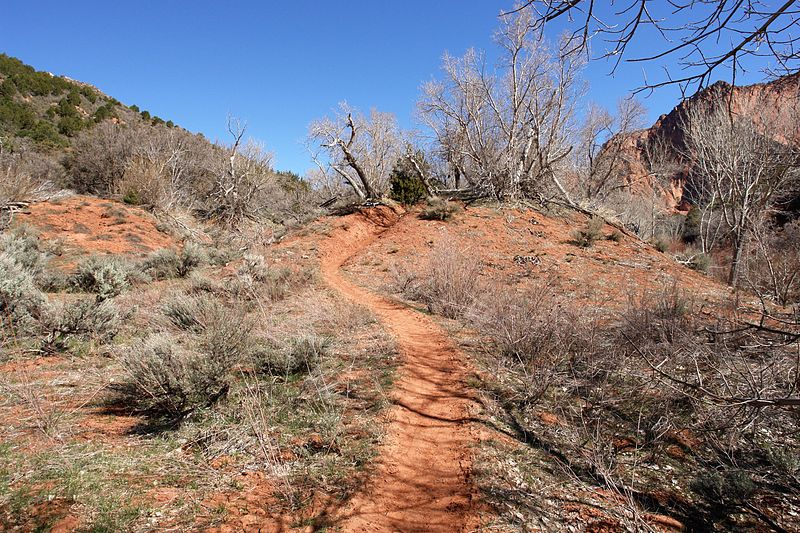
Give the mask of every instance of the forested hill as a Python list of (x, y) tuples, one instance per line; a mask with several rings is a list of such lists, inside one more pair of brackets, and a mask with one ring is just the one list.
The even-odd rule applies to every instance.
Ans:
[(82, 131), (93, 128), (107, 118), (125, 123), (162, 124), (168, 127), (174, 127), (174, 123), (139, 109), (136, 105), (127, 106), (90, 85), (38, 70), (11, 56), (0, 54), (0, 141), (5, 147), (23, 144), (37, 150), (51, 150), (67, 147), (72, 143), (72, 139)]

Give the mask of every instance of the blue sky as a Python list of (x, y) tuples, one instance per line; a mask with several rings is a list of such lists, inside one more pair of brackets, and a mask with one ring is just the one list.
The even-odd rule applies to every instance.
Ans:
[[(489, 49), (500, 9), (510, 7), (511, 0), (364, 1), (297, 0), (290, 2), (224, 2), (194, 1), (86, 2), (0, 0), (0, 50), (38, 68), (90, 83), (110, 95), (213, 139), (225, 140), (225, 123), (228, 113), (248, 121), (248, 132), (275, 153), (275, 167), (303, 173), (312, 166), (302, 144), (310, 121), (328, 114), (342, 100), (365, 111), (373, 107), (396, 114), (402, 127), (412, 127), (414, 106), (422, 83), (437, 75), (443, 52), (460, 55), (469, 47)], [(590, 85), (589, 99), (609, 107), (642, 83), (641, 66), (626, 66), (610, 77), (608, 63), (596, 61), (585, 72)], [(679, 91), (668, 87), (643, 100), (652, 121), (678, 103)], [(747, 81), (757, 81), (755, 73)]]

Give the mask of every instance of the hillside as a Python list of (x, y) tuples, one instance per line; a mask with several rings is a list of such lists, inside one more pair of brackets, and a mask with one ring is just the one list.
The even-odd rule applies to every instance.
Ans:
[[(575, 242), (574, 230), (587, 222), (576, 214), (490, 207), (469, 208), (446, 221), (423, 220), (419, 211), (377, 206), (341, 216), (326, 216), (290, 231), (280, 242), (235, 245), (209, 227), (191, 226), (194, 237), (170, 230), (140, 208), (89, 197), (74, 197), (32, 204), (30, 212), (17, 217), (3, 241), (3, 255), (26, 250), (31, 266), (26, 298), (4, 308), (15, 320), (4, 323), (2, 362), (0, 523), (6, 528), (52, 527), (58, 531), (98, 528), (117, 530), (192, 529), (266, 531), (312, 528), (467, 531), (485, 527), (510, 531), (528, 523), (552, 530), (625, 530), (640, 524), (661, 531), (708, 528), (711, 523), (757, 528), (758, 519), (739, 510), (737, 499), (722, 507), (714, 503), (716, 467), (726, 476), (741, 470), (718, 466), (718, 440), (732, 429), (707, 426), (716, 408), (664, 388), (636, 353), (626, 347), (618, 330), (650, 354), (704, 344), (694, 331), (701, 324), (720, 329), (731, 311), (730, 290), (639, 241), (603, 226), (601, 238), (588, 248)], [(779, 460), (754, 457), (747, 463), (749, 500), (772, 520), (790, 528), (800, 504), (790, 497), (776, 500), (773, 486), (760, 480)], [(790, 454), (798, 445), (782, 412), (758, 420)], [(518, 343), (544, 352), (531, 366), (512, 355)], [(736, 453), (752, 453), (751, 444), (736, 440)], [(708, 387), (717, 379), (709, 366)]]
[(84, 130), (90, 129), (105, 120), (114, 120), (129, 124), (138, 123), (174, 127), (172, 121), (165, 121), (159, 117), (151, 117), (147, 111), (140, 111), (135, 105), (128, 107), (87, 84), (45, 72), (39, 71), (6, 54), (0, 54), (0, 140), (5, 145), (31, 142), (37, 150), (63, 149), (71, 144), (73, 138)]
[[(768, 130), (796, 99), (800, 74), (768, 84), (737, 88), (718, 83), (680, 104), (650, 128), (616, 140), (622, 156), (608, 159), (599, 150), (610, 115), (579, 135), (572, 120), (535, 120), (536, 94), (515, 108), (509, 143), (500, 142), (503, 119), (490, 128), (472, 120), (506, 95), (486, 77), (483, 96), (447, 92), (476, 87), (484, 65), (470, 52), (467, 72), (451, 62), (453, 82), (466, 72), (470, 84), (428, 85), (429, 97), (470, 117), (438, 116), (447, 136), (434, 146), (413, 145), (392, 114), (348, 108), (309, 125), (309, 142), (317, 168), (306, 176), (275, 170), (271, 152), (247, 136), (245, 123), (228, 118), (229, 144), (210, 141), (75, 81), (37, 71), (5, 55), (0, 60), (0, 531), (416, 532), (535, 531), (800, 531), (800, 319), (800, 221), (775, 216), (800, 182), (800, 163), (791, 139)], [(686, 149), (685, 117), (729, 95), (740, 122), (724, 114), (709, 142), (716, 159)], [(691, 179), (713, 179), (714, 190), (687, 209)], [(531, 49), (530, 36), (517, 41), (523, 57)], [(546, 107), (558, 116), (564, 100)], [(531, 83), (540, 74), (524, 64)]]

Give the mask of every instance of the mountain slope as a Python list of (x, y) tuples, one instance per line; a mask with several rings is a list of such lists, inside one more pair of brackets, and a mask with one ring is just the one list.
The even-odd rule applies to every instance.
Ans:
[[(623, 174), (627, 174), (632, 182), (647, 180), (651, 172), (647, 165), (648, 154), (661, 150), (680, 160), (687, 147), (683, 125), (691, 110), (712, 102), (728, 101), (731, 111), (735, 114), (748, 117), (758, 125), (768, 124), (770, 120), (797, 103), (800, 92), (800, 72), (770, 82), (744, 86), (732, 86), (727, 82), (719, 81), (697, 93), (679, 104), (668, 113), (663, 115), (649, 128), (630, 133), (623, 146), (623, 159), (627, 167)], [(676, 163), (666, 177), (671, 186), (667, 188), (670, 196), (668, 203), (680, 209), (689, 208), (684, 202), (688, 174), (686, 166)]]
[(90, 129), (104, 120), (109, 119), (126, 123), (149, 123), (154, 125), (163, 124), (173, 128), (173, 122), (150, 116), (148, 112), (140, 112), (136, 106), (128, 107), (90, 85), (46, 72), (39, 71), (17, 59), (0, 53), (0, 143), (9, 144), (30, 142), (38, 149), (55, 149), (69, 146), (73, 137), (83, 130)]

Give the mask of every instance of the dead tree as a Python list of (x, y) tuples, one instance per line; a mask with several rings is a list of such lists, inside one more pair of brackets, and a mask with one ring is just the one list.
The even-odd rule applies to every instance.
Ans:
[(309, 129), (309, 143), (318, 146), (318, 150), (312, 152), (312, 158), (322, 172), (326, 174), (333, 173), (346, 182), (361, 200), (378, 199), (385, 193), (388, 185), (388, 177), (391, 167), (399, 155), (400, 136), (394, 115), (373, 110), (368, 118), (355, 111), (351, 111), (346, 104), (341, 104), (341, 112), (332, 118), (326, 118), (313, 122)]

